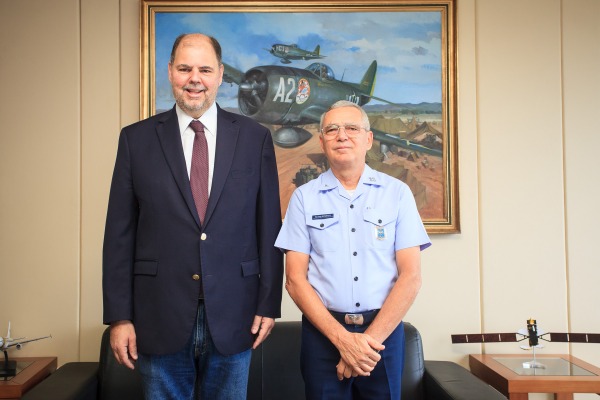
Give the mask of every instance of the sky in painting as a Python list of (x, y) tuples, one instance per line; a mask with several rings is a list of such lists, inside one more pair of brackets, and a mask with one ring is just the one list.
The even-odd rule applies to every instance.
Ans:
[[(173, 41), (181, 33), (200, 32), (215, 36), (222, 45), (224, 62), (244, 72), (253, 67), (267, 65), (281, 65), (280, 60), (267, 51), (274, 43), (297, 44), (300, 48), (312, 51), (319, 44), (324, 58), (320, 60), (295, 60), (287, 66), (303, 68), (316, 61), (325, 63), (333, 69), (336, 79), (355, 83), (359, 81), (373, 60), (378, 62), (377, 78), (374, 95), (395, 103), (441, 102), (442, 92), (441, 15), (439, 11), (423, 12), (382, 12), (294, 13), (238, 13), (234, 12), (212, 13), (186, 13), (162, 12), (156, 13), (155, 25), (156, 39), (156, 110), (171, 108), (174, 104), (167, 73), (167, 67)], [(216, 101), (223, 107), (237, 107), (237, 86), (223, 83)], [(378, 104), (374, 99), (370, 104)]]

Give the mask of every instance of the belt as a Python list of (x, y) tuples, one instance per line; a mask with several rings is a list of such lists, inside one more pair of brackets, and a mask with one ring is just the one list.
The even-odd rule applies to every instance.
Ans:
[(345, 313), (333, 311), (329, 310), (330, 314), (339, 322), (342, 324), (351, 325), (367, 325), (371, 323), (375, 318), (379, 311), (379, 309), (357, 313)]

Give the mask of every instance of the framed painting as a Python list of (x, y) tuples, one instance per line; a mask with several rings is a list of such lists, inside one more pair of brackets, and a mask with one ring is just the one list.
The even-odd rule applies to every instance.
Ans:
[(329, 168), (319, 145), (319, 123), (321, 114), (337, 100), (345, 99), (361, 105), (369, 116), (375, 143), (365, 159), (371, 167), (402, 180), (411, 188), (423, 221), (429, 233), (452, 233), (460, 231), (458, 201), (456, 45), (455, 0), (411, 0), (247, 1), (211, 1), (141, 0), (141, 118), (172, 109), (174, 102), (167, 71), (172, 44), (181, 33), (200, 32), (215, 37), (221, 44), (223, 52), (224, 78), (216, 101), (222, 108), (251, 117), (271, 130), (276, 151), (283, 218), (293, 190)]

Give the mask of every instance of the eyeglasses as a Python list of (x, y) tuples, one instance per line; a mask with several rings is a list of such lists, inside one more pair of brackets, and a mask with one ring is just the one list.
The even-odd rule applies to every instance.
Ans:
[(348, 124), (342, 125), (332, 124), (324, 127), (321, 131), (323, 135), (329, 139), (336, 137), (339, 133), (342, 128), (347, 136), (351, 138), (357, 137), (360, 133), (365, 128), (361, 126), (353, 124)]

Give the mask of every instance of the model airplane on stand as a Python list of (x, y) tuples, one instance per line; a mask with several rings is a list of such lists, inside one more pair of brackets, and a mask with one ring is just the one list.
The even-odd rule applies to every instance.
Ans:
[(570, 333), (544, 332), (537, 327), (536, 319), (527, 319), (527, 329), (521, 329), (514, 333), (490, 333), (468, 334), (455, 334), (451, 335), (453, 344), (475, 343), (519, 342), (528, 339), (528, 346), (522, 345), (521, 348), (525, 350), (533, 349), (533, 360), (523, 364), (523, 368), (545, 368), (543, 364), (536, 362), (535, 355), (535, 348), (540, 348), (544, 346), (539, 343), (539, 339), (549, 342), (593, 343), (600, 343), (600, 334), (594, 333)]
[(0, 362), (0, 377), (8, 377), (16, 375), (16, 361), (8, 359), (7, 349), (14, 347), (19, 350), (27, 343), (44, 339), (53, 337), (50, 335), (36, 338), (32, 339), (26, 339), (25, 337), (19, 338), (11, 338), (11, 324), (9, 320), (8, 327), (8, 332), (6, 337), (0, 337), (0, 349), (4, 354), (4, 363)]

